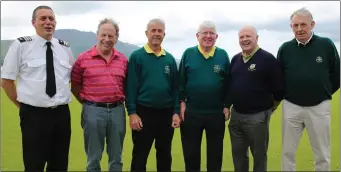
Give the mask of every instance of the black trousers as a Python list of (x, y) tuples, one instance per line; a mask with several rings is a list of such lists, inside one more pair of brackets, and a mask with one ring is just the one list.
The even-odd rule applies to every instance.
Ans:
[(233, 161), (235, 170), (235, 172), (249, 172), (249, 161), (248, 148), (250, 147), (251, 152), (253, 156), (254, 161), (253, 172), (267, 172), (267, 154), (269, 138), (269, 123), (272, 110), (265, 111), (254, 114), (243, 114), (236, 112), (232, 107), (231, 117), (229, 125), (229, 129), (231, 140)]
[(26, 172), (43, 172), (45, 168), (45, 164), (47, 163), (46, 171), (67, 171), (71, 132), (71, 127), (69, 105), (58, 106), (56, 109), (35, 107), (21, 103), (19, 112), (20, 118), (20, 123), (22, 135), (22, 143), (24, 167)]
[(219, 115), (213, 114), (207, 117), (200, 116), (195, 114), (190, 114), (185, 111), (185, 119), (182, 123), (180, 128), (184, 159), (185, 163), (185, 168), (186, 172), (200, 172), (201, 156), (201, 148), (202, 134), (204, 129), (206, 133), (207, 157), (207, 171), (211, 172), (221, 171), (222, 166), (223, 148), (223, 143), (225, 131), (225, 120), (223, 114)]
[(141, 131), (132, 130), (132, 138), (134, 146), (133, 147), (131, 167), (131, 171), (136, 171), (140, 172), (142, 171), (146, 171), (146, 166), (151, 147), (155, 139), (156, 158), (157, 164), (157, 171), (167, 172), (171, 171), (172, 158), (171, 153), (171, 146), (174, 133), (174, 129), (171, 124), (172, 124), (173, 108), (160, 109), (156, 109), (147, 107), (141, 105), (137, 105), (137, 115), (141, 118), (143, 126)]

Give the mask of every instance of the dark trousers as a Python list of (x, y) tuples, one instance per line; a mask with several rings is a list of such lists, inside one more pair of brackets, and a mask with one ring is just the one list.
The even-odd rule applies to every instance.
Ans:
[(231, 140), (233, 161), (235, 170), (235, 172), (249, 172), (249, 161), (248, 148), (250, 148), (254, 161), (253, 172), (267, 172), (267, 154), (269, 138), (269, 123), (272, 110), (265, 111), (254, 114), (243, 114), (236, 112), (232, 107), (231, 118), (229, 125), (229, 129)]
[(156, 159), (157, 163), (157, 171), (161, 171), (163, 172), (167, 171), (171, 171), (172, 158), (171, 155), (171, 146), (174, 133), (174, 129), (171, 124), (172, 124), (173, 108), (160, 109), (156, 109), (147, 107), (141, 105), (137, 105), (137, 115), (141, 118), (143, 126), (142, 130), (138, 131), (133, 130), (132, 133), (133, 147), (131, 167), (131, 171), (146, 171), (146, 165), (150, 150), (155, 138)]
[(58, 106), (56, 109), (35, 107), (21, 103), (19, 112), (20, 118), (20, 123), (22, 135), (22, 140), (23, 158), (25, 171), (43, 172), (45, 168), (45, 164), (47, 163), (46, 171), (67, 171), (68, 167), (68, 159), (70, 143), (71, 132), (70, 113), (68, 105)]
[(185, 163), (185, 168), (186, 172), (200, 172), (201, 156), (201, 148), (202, 134), (204, 129), (206, 133), (207, 157), (207, 171), (210, 172), (221, 171), (222, 165), (223, 148), (223, 144), (225, 129), (225, 122), (223, 114), (219, 115), (214, 114), (207, 117), (203, 117), (198, 115), (193, 114), (185, 113), (185, 119), (182, 123), (180, 128), (184, 159)]

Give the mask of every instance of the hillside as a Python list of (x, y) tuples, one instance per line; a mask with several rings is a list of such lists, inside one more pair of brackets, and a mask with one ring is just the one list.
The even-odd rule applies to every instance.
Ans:
[[(97, 41), (96, 38), (96, 34), (92, 32), (85, 32), (77, 30), (71, 29), (59, 29), (61, 30), (56, 30), (54, 37), (55, 37), (59, 39), (67, 41), (72, 47), (75, 59), (82, 52), (90, 48), (95, 45)], [(118, 42), (115, 46), (116, 49), (126, 55), (128, 57), (129, 57), (131, 53), (135, 50), (139, 48), (138, 46), (131, 44), (118, 41)], [(9, 47), (13, 40), (1, 40), (1, 52), (0, 63), (1, 65)]]

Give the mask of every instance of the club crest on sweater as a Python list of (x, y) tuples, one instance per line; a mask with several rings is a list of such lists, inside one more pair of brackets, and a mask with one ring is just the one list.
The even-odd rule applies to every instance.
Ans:
[(222, 68), (218, 65), (214, 65), (213, 69), (215, 73), (220, 73), (221, 69)]
[(323, 61), (322, 57), (318, 56), (316, 59), (316, 62), (319, 63), (323, 62)]
[(170, 73), (170, 69), (169, 65), (166, 65), (164, 69), (164, 72), (169, 75)]
[(256, 68), (256, 64), (251, 64), (248, 69), (250, 71), (255, 71), (256, 70), (255, 66)]

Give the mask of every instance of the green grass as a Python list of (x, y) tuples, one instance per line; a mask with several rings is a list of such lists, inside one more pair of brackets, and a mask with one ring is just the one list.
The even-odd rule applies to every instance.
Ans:
[[(1, 171), (23, 171), (21, 140), (21, 134), (20, 130), (18, 110), (9, 100), (3, 91), (1, 93)], [(72, 128), (72, 134), (70, 152), (69, 171), (81, 171), (85, 170), (86, 164), (86, 156), (83, 148), (84, 146), (81, 126), (80, 125), (80, 117), (81, 105), (74, 100), (70, 106), (71, 110)], [(280, 155), (281, 151), (281, 108), (279, 108), (271, 119), (270, 128), (270, 141), (268, 155), (268, 171), (279, 171), (280, 167), (281, 159)], [(340, 171), (340, 122), (340, 92), (337, 92), (334, 96), (332, 102), (332, 133), (331, 137), (332, 141), (331, 168), (334, 171)], [(307, 134), (305, 130), (300, 142), (300, 143), (297, 153), (297, 170), (302, 171), (310, 171), (314, 170), (314, 156), (311, 149)], [(173, 158), (172, 171), (184, 171), (184, 163), (182, 153), (182, 149), (179, 129), (176, 129), (173, 141), (173, 145), (172, 152)], [(128, 124), (124, 145), (123, 157), (124, 169), (122, 170), (128, 171), (130, 167), (132, 148), (131, 132)], [(223, 171), (232, 171), (233, 169), (229, 132), (226, 127), (225, 136), (223, 167)], [(147, 171), (156, 171), (155, 151), (153, 147), (148, 160), (147, 167)], [(206, 170), (206, 154), (205, 143), (203, 140), (202, 149), (202, 170)], [(104, 151), (102, 162), (102, 170), (107, 171), (107, 156)], [(250, 160), (250, 171), (252, 167), (252, 157)], [(226, 121), (226, 126), (229, 125)]]

